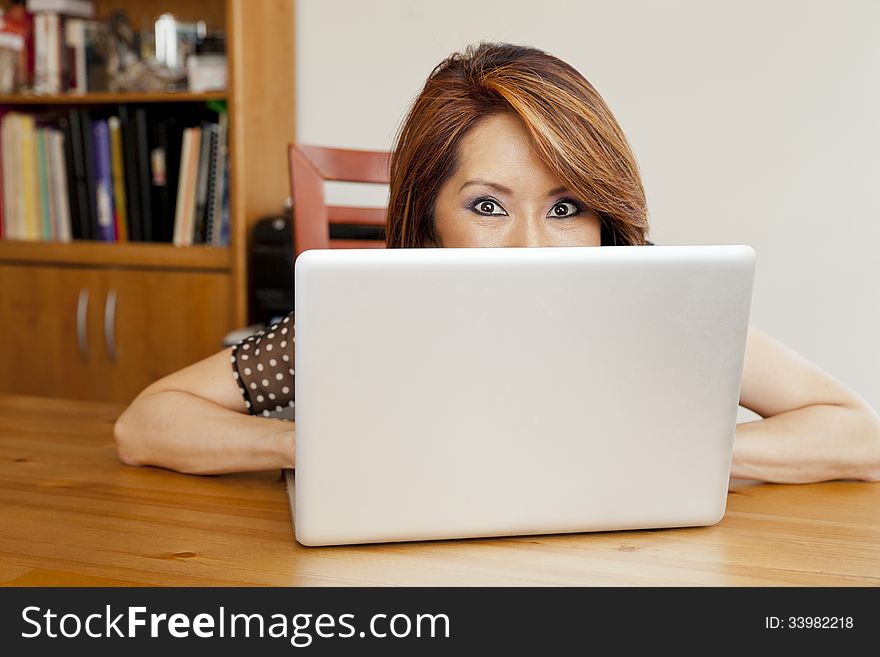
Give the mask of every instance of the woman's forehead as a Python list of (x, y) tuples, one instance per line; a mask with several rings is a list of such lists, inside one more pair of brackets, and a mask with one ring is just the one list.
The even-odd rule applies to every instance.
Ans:
[(549, 190), (560, 187), (561, 183), (539, 158), (533, 147), (526, 128), (518, 118), (509, 114), (496, 114), (482, 120), (467, 133), (460, 143), (458, 157), (459, 166), (453, 178), (458, 186), (472, 180), (491, 182), (515, 191), (529, 192), (534, 191), (544, 194)]

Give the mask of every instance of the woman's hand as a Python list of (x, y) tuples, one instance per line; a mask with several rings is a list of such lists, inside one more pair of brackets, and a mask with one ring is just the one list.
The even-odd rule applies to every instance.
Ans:
[(880, 416), (857, 394), (801, 356), (760, 331), (749, 328), (739, 404), (759, 414), (763, 419), (737, 425), (731, 477), (783, 483), (804, 483), (836, 479), (854, 479), (880, 482)]

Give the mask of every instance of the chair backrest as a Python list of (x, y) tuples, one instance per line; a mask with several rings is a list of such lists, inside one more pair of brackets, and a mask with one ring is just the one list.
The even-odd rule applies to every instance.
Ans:
[(385, 227), (385, 208), (368, 208), (325, 205), (324, 182), (329, 181), (386, 184), (390, 181), (390, 152), (339, 149), (292, 143), (288, 148), (290, 183), (293, 206), (293, 242), (294, 258), (305, 250), (320, 248), (384, 248), (385, 240), (367, 239), (330, 239), (330, 225), (341, 225), (353, 227)]

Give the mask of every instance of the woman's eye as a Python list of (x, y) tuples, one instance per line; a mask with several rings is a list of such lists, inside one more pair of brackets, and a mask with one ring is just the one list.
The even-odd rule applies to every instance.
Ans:
[(472, 205), (472, 209), (479, 214), (486, 216), (506, 216), (506, 213), (497, 201), (490, 199), (479, 199)]
[(548, 216), (552, 218), (563, 218), (575, 215), (580, 213), (581, 209), (577, 204), (572, 201), (560, 201), (552, 207)]

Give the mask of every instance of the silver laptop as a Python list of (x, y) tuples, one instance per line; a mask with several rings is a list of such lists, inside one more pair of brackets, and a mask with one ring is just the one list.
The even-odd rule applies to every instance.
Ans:
[(654, 246), (464, 249), (328, 250), (304, 252), (295, 265), (296, 333), (296, 473), (287, 472), (296, 539), (304, 545), (321, 545), (709, 525), (721, 520), (725, 507), (755, 264), (755, 252), (748, 246)]

